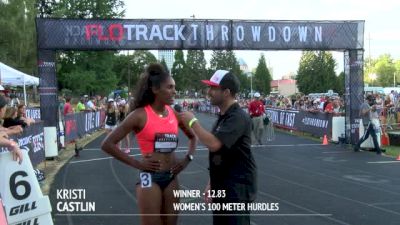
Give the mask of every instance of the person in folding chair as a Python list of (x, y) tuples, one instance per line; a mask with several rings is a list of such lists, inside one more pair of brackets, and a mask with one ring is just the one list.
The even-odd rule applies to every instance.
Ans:
[(372, 95), (368, 95), (365, 100), (365, 101), (360, 107), (360, 116), (362, 120), (363, 124), (365, 128), (365, 132), (364, 134), (354, 148), (355, 153), (356, 152), (360, 151), (360, 147), (363, 142), (368, 139), (369, 135), (372, 137), (375, 149), (377, 154), (382, 154), (382, 150), (379, 145), (377, 137), (377, 132), (381, 131), (380, 130), (379, 113), (378, 115), (377, 109), (375, 104), (375, 100)]
[(264, 118), (263, 121), (265, 129), (266, 137), (266, 141), (273, 141), (275, 140), (275, 136), (274, 127), (272, 122), (270, 113), (266, 112), (265, 113), (263, 117)]

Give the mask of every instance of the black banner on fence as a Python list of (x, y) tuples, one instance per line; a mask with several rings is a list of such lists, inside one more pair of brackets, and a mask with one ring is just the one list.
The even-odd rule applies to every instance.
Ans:
[(70, 142), (88, 133), (94, 132), (96, 130), (100, 128), (104, 125), (105, 115), (105, 111), (99, 111), (95, 112), (83, 112), (79, 113), (69, 114), (64, 117), (65, 125), (65, 139), (66, 143)]
[(65, 142), (68, 143), (78, 138), (79, 134), (78, 136), (77, 119), (78, 115), (83, 114), (83, 112), (79, 112), (81, 113), (68, 114), (64, 116), (64, 122), (65, 122), (64, 126)]
[(286, 128), (288, 129), (297, 130), (295, 123), (296, 118), (298, 118), (299, 111), (291, 111), (287, 110), (275, 109), (268, 108), (267, 111), (270, 117), (272, 122), (276, 125), (280, 127)]
[[(10, 137), (10, 139), (12, 139), (17, 142), (21, 150), (27, 150), (32, 164), (34, 166), (45, 160), (44, 140), (43, 123), (39, 122), (26, 127), (21, 135), (15, 135)], [(8, 151), (8, 149), (4, 147), (0, 148), (0, 152)]]
[(288, 110), (276, 109), (268, 108), (267, 111), (274, 125), (288, 129), (300, 131), (310, 133), (316, 136), (322, 137), (325, 135), (330, 136), (332, 128), (332, 114), (320, 112), (313, 112), (292, 110)]
[(26, 108), (26, 117), (29, 118), (36, 120), (41, 120), (40, 109), (41, 108)]
[(43, 118), (45, 128), (46, 127), (51, 126), (58, 127), (58, 109), (59, 105), (57, 95), (57, 87), (56, 66), (55, 62), (56, 58), (56, 53), (53, 51), (44, 50), (40, 50), (38, 53), (38, 70), (40, 79), (39, 82), (39, 90), (41, 109), (41, 118)]

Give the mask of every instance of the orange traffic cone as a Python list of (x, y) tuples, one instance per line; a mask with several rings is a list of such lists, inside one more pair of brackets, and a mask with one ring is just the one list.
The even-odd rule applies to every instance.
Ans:
[(327, 135), (324, 135), (322, 145), (328, 145)]
[(400, 154), (399, 154), (396, 160), (399, 161), (400, 161)]
[(387, 134), (385, 133), (387, 132), (382, 132), (381, 139), (381, 144), (382, 146), (386, 146), (390, 145), (389, 143), (389, 139)]

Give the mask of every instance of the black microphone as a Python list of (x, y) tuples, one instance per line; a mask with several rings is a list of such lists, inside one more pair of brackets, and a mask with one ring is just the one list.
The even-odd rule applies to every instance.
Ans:
[(179, 113), (182, 112), (182, 108), (181, 105), (177, 104), (174, 105), (174, 110)]

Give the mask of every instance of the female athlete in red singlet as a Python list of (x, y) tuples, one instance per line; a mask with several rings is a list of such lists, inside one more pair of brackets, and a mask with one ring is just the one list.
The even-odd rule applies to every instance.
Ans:
[[(102, 144), (102, 149), (119, 160), (127, 164), (132, 167), (139, 169), (139, 178), (136, 187), (136, 193), (141, 214), (147, 214), (141, 217), (141, 225), (176, 225), (178, 212), (174, 211), (173, 203), (180, 201), (173, 196), (173, 190), (179, 189), (177, 176), (188, 164), (193, 159), (196, 143), (196, 139), (193, 133), (183, 124), (177, 118), (177, 113), (169, 106), (174, 103), (174, 98), (176, 94), (175, 83), (171, 76), (164, 70), (162, 65), (158, 64), (151, 64), (141, 76), (137, 86), (133, 102), (131, 102), (131, 112), (120, 125), (107, 136)], [(118, 143), (131, 131), (135, 132), (137, 141), (139, 145), (142, 155), (142, 160), (137, 160), (118, 150)], [(178, 125), (189, 138), (189, 149), (186, 157), (179, 159), (175, 157), (174, 151), (177, 147), (178, 143)], [(167, 216), (147, 216), (149, 214), (171, 214)]]

